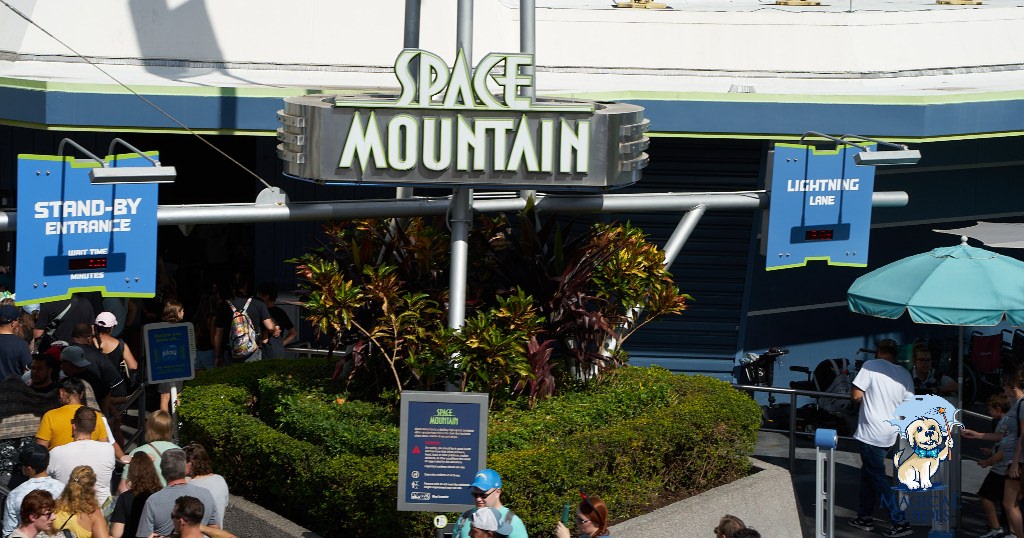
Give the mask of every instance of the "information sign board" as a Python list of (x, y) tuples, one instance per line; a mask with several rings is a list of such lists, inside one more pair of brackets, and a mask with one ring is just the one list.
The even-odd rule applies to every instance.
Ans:
[(469, 488), (476, 472), (486, 466), (487, 422), (488, 394), (474, 393), (406, 391), (401, 394), (401, 429), (398, 490), (398, 510), (443, 512), (462, 511), (472, 507), (473, 501)]
[(194, 362), (196, 350), (194, 328), (191, 322), (177, 323), (160, 322), (144, 325), (143, 330), (144, 344), (147, 359), (146, 363), (147, 377), (150, 383), (159, 383), (194, 379)]
[[(96, 161), (55, 156), (18, 155), (17, 246), (15, 272), (17, 276), (15, 288), (18, 305), (67, 299), (74, 291), (100, 291), (106, 296), (135, 297), (153, 297), (156, 289), (156, 255), (158, 184), (117, 184), (91, 185), (89, 170), (100, 166)], [(107, 157), (111, 167), (153, 166), (139, 155)], [(156, 152), (148, 152), (154, 159)]]
[(831, 265), (863, 267), (867, 264), (875, 167), (855, 165), (853, 158), (862, 149), (844, 145), (834, 150), (818, 150), (809, 145), (775, 144), (770, 175), (770, 199), (768, 229), (766, 245), (766, 271), (805, 266), (808, 260), (822, 260)]

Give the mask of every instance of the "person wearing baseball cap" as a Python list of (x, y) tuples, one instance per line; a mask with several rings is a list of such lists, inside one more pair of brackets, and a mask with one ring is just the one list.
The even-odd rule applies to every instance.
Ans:
[(13, 375), (20, 376), (25, 372), (31, 362), (31, 353), (27, 341), (21, 337), (19, 328), (20, 320), (20, 310), (11, 304), (0, 305), (0, 380)]
[[(500, 514), (499, 525), (489, 531), (510, 538), (527, 538), (528, 534), (521, 519), (501, 503), (502, 480), (499, 474), (493, 469), (483, 469), (476, 474), (469, 488), (474, 501), (474, 508), (462, 514), (456, 523), (454, 538), (466, 538), (482, 536), (494, 536), (495, 534), (483, 534), (471, 535), (470, 532), (473, 527), (471, 523), (476, 515), (483, 509), (492, 509)], [(503, 534), (502, 529), (509, 532)]]
[(112, 312), (100, 312), (95, 321), (95, 335), (96, 347), (108, 358), (110, 363), (118, 367), (119, 373), (126, 369), (130, 372), (136, 371), (140, 366), (124, 340), (113, 336), (112, 331), (118, 324), (117, 318)]

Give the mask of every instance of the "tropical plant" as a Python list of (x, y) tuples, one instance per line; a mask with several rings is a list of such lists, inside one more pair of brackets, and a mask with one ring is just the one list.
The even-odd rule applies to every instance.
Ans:
[(383, 221), (355, 221), (325, 226), (327, 239), (319, 249), (295, 260), (303, 285), (309, 292), (306, 308), (316, 332), (327, 338), (331, 352), (344, 345), (352, 345), (351, 357), (339, 362), (334, 378), (354, 376), (368, 393), (409, 388), (431, 388), (454, 382), (463, 390), (484, 391), (499, 400), (523, 394), (531, 405), (553, 394), (562, 385), (585, 384), (628, 360), (621, 345), (635, 332), (655, 319), (682, 311), (690, 297), (680, 292), (663, 266), (664, 255), (630, 224), (594, 224), (586, 234), (566, 239), (565, 228), (553, 217), (540, 224), (530, 206), (513, 225), (503, 216), (480, 218), (470, 237), (471, 255), (467, 294), (469, 298), (464, 326), (456, 330), (447, 328), (441, 307), (446, 301), (448, 239), (444, 232), (424, 219), (410, 219), (405, 229)]

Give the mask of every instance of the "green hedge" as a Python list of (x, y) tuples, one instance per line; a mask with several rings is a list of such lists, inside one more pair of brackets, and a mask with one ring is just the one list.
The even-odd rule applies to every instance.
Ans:
[[(512, 409), (490, 413), (488, 464), (502, 474), (505, 484), (503, 499), (523, 520), (533, 536), (548, 536), (565, 502), (575, 501), (579, 489), (603, 496), (617, 519), (642, 513), (661, 492), (694, 494), (746, 475), (749, 471), (747, 455), (752, 451), (761, 412), (752, 400), (725, 383), (707, 377), (673, 375), (662, 369), (624, 367), (589, 391), (547, 400), (530, 411)], [(210, 446), (217, 470), (227, 477), (234, 491), (326, 536), (432, 536), (431, 514), (397, 512), (397, 417), (387, 409), (362, 402), (338, 402), (340, 390), (327, 383), (332, 367), (321, 358), (296, 361), (266, 361), (210, 371), (185, 386), (180, 411), (183, 438)]]

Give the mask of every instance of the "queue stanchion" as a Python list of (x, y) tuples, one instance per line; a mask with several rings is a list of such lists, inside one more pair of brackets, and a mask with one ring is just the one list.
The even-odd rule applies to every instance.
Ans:
[(816, 459), (815, 538), (834, 536), (834, 502), (835, 452), (838, 441), (838, 435), (836, 430), (828, 429), (817, 429), (815, 433)]

